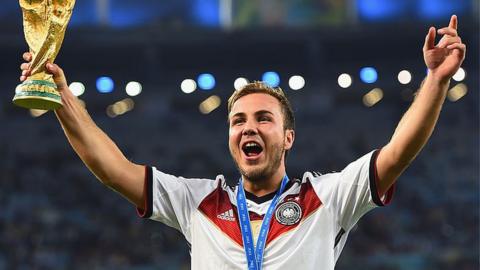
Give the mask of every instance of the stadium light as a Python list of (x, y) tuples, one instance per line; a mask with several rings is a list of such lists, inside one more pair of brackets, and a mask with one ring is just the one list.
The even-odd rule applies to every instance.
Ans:
[(80, 96), (84, 93), (85, 89), (85, 85), (80, 82), (72, 82), (69, 86), (69, 88), (74, 95), (78, 97), (79, 96)]
[(293, 90), (298, 90), (302, 89), (305, 85), (305, 80), (302, 76), (298, 75), (293, 75), (295, 76), (290, 77), (289, 82), (289, 87)]
[(208, 114), (220, 106), (221, 102), (221, 98), (216, 95), (212, 95), (214, 96), (211, 96), (199, 104), (199, 109), (202, 114)]
[(379, 88), (374, 88), (366, 94), (364, 95), (363, 100), (364, 105), (368, 107), (372, 107), (373, 106), (380, 101), (383, 97), (383, 90)]
[(376, 69), (372, 67), (365, 67), (360, 70), (360, 76), (361, 80), (365, 83), (369, 83), (369, 84), (377, 82), (378, 76)]
[(343, 88), (347, 88), (351, 86), (352, 82), (352, 78), (349, 74), (345, 73), (344, 73), (340, 75), (339, 74), (338, 81), (338, 85)]
[(235, 90), (239, 90), (249, 83), (248, 79), (241, 77), (237, 78), (234, 82), (234, 86)]
[(112, 78), (105, 76), (101, 77), (99, 77), (96, 82), (96, 85), (98, 92), (103, 93), (109, 93), (113, 91), (114, 87), (114, 83), (112, 79)]
[(139, 95), (142, 91), (143, 87), (141, 86), (143, 85), (138, 82), (134, 81), (128, 82), (125, 88), (127, 95), (132, 96), (132, 97), (135, 96)]
[(279, 74), (273, 71), (267, 71), (269, 72), (265, 72), (262, 77), (262, 81), (271, 87), (278, 87), (280, 83), (280, 78)]
[(35, 118), (39, 117), (44, 114), (48, 112), (48, 110), (34, 109), (30, 109), (29, 112), (30, 110), (30, 115)]
[(456, 102), (457, 101), (466, 95), (468, 91), (468, 89), (466, 85), (462, 83), (459, 83), (450, 89), (447, 94), (447, 98), (452, 102)]
[(18, 94), (22, 92), (22, 84), (18, 84), (15, 89), (15, 94)]
[(197, 79), (197, 83), (200, 89), (205, 90), (210, 90), (214, 88), (216, 83), (213, 75), (208, 73), (202, 73), (204, 74), (200, 74)]
[(127, 98), (122, 100), (121, 100), (107, 107), (107, 108), (106, 112), (109, 117), (114, 118), (120, 115), (122, 115), (128, 112), (129, 111), (133, 110), (134, 106), (134, 102), (131, 98)]
[(183, 80), (180, 87), (181, 87), (182, 92), (186, 93), (187, 94), (193, 93), (196, 90), (197, 86), (196, 82), (192, 79), (187, 79)]
[(466, 77), (466, 73), (464, 69), (461, 66), (457, 71), (452, 78), (456, 81), (459, 82), (463, 81)]
[(411, 73), (407, 70), (403, 70), (399, 72), (397, 78), (400, 83), (405, 85), (410, 83), (412, 79), (412, 77)]

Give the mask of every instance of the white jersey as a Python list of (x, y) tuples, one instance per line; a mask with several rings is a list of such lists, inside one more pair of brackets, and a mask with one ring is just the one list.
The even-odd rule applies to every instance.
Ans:
[[(295, 179), (291, 180), (280, 197), (272, 218), (264, 252), (263, 269), (267, 270), (282, 269), (333, 269), (346, 241), (349, 232), (363, 214), (378, 206), (382, 206), (390, 201), (393, 194), (392, 187), (383, 198), (379, 198), (377, 191), (375, 162), (377, 151), (373, 151), (353, 162), (340, 172), (321, 175), (317, 173), (306, 172), (301, 180)], [(145, 186), (145, 209), (138, 209), (140, 216), (161, 222), (182, 232), (186, 239), (191, 245), (191, 267), (195, 270), (247, 269), (247, 261), (244, 250), (237, 212), (236, 199), (237, 187), (228, 187), (222, 174), (214, 180), (204, 179), (188, 179), (165, 174), (153, 168), (147, 167)], [(275, 192), (259, 198), (246, 192), (247, 203), (255, 242), (264, 215), (270, 204)]]

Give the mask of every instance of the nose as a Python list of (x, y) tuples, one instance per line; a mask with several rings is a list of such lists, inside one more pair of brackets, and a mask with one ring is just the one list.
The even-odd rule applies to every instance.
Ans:
[(246, 136), (250, 136), (258, 134), (258, 131), (256, 125), (251, 121), (247, 121), (244, 126), (244, 128), (242, 134), (242, 135)]

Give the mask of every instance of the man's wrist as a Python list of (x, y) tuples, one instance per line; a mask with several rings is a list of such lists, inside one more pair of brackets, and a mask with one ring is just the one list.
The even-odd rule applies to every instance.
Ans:
[(434, 84), (432, 85), (438, 84), (439, 87), (447, 87), (447, 89), (450, 83), (451, 77), (452, 76), (437, 75), (434, 71), (430, 70), (428, 70), (428, 73), (426, 78), (425, 79), (424, 83), (429, 82), (427, 83)]

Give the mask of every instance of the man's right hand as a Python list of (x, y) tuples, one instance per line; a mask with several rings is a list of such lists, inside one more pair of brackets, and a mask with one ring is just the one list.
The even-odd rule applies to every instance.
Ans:
[[(145, 175), (146, 170), (144, 166), (132, 163), (127, 159), (116, 145), (93, 121), (85, 109), (80, 106), (72, 92), (69, 90), (63, 70), (57, 64), (46, 63), (46, 68), (47, 72), (53, 75), (53, 79), (62, 97), (63, 106), (55, 111), (69, 141), (73, 148), (82, 160), (101, 182), (120, 193), (131, 202), (138, 207), (143, 208), (145, 200), (143, 192)], [(29, 51), (23, 54), (23, 58), (26, 62), (22, 63), (20, 67), (22, 71), (19, 81), (24, 82), (31, 74), (31, 67), (32, 55)]]
[[(53, 79), (57, 86), (57, 91), (62, 92), (67, 89), (68, 89), (68, 85), (63, 71), (58, 65), (47, 62), (46, 65), (46, 69), (53, 77)], [(31, 65), (30, 63), (32, 59), (32, 54), (29, 52), (25, 52), (23, 55), (23, 59), (27, 62), (21, 63), (20, 68), (22, 71), (20, 78), (20, 81), (23, 82), (31, 75)]]

